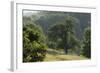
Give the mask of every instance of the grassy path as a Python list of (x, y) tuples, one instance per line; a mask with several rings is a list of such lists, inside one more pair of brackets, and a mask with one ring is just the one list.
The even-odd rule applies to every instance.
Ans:
[(61, 51), (60, 52), (56, 50), (48, 49), (46, 56), (44, 60), (45, 61), (60, 61), (73, 60), (83, 60), (88, 59), (82, 56), (72, 55), (67, 55), (63, 53), (65, 52)]

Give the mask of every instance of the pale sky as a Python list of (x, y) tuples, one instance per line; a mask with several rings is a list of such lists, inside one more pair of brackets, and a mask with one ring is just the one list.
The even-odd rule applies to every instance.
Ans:
[(24, 10), (23, 13), (24, 16), (28, 16), (38, 13), (40, 11), (36, 11), (28, 10)]

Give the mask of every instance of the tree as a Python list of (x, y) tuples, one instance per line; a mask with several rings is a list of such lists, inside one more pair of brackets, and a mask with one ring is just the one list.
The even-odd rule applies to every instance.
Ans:
[(84, 34), (83, 47), (82, 54), (87, 57), (90, 58), (91, 58), (91, 31), (90, 27), (87, 27), (86, 29), (85, 27)]
[(43, 61), (44, 58), (46, 54), (46, 48), (45, 41), (45, 37), (42, 31), (42, 30), (38, 25), (34, 24), (27, 24), (29, 25), (24, 25), (23, 30), (23, 62), (32, 62)]
[(77, 22), (79, 21), (75, 18), (70, 16), (68, 16), (65, 18), (67, 19), (62, 22), (64, 23), (59, 22), (61, 23), (58, 22), (58, 23), (54, 25), (50, 28), (49, 29), (48, 33), (49, 37), (50, 40), (56, 42), (58, 46), (58, 41), (59, 43), (59, 45), (63, 48), (64, 48), (66, 55), (67, 53), (69, 48), (71, 48), (71, 38), (72, 40), (71, 36), (75, 36), (75, 24), (79, 23)]

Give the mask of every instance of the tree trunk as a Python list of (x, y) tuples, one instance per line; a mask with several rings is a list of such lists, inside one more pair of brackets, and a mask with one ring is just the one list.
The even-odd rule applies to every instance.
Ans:
[(64, 50), (65, 54), (68, 54), (68, 50), (66, 46), (65, 45)]

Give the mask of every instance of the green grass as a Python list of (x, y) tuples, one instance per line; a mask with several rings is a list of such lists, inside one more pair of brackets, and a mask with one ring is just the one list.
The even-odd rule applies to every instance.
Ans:
[(48, 49), (47, 51), (46, 58), (45, 56), (44, 61), (60, 61), (73, 60), (85, 60), (89, 58), (87, 58), (82, 56), (72, 55), (68, 55), (64, 54), (64, 52), (63, 51), (59, 51), (51, 49)]
[(56, 55), (46, 54), (46, 56), (44, 60), (45, 61), (59, 61), (72, 60), (84, 60), (88, 58), (86, 58), (81, 56), (71, 55)]

